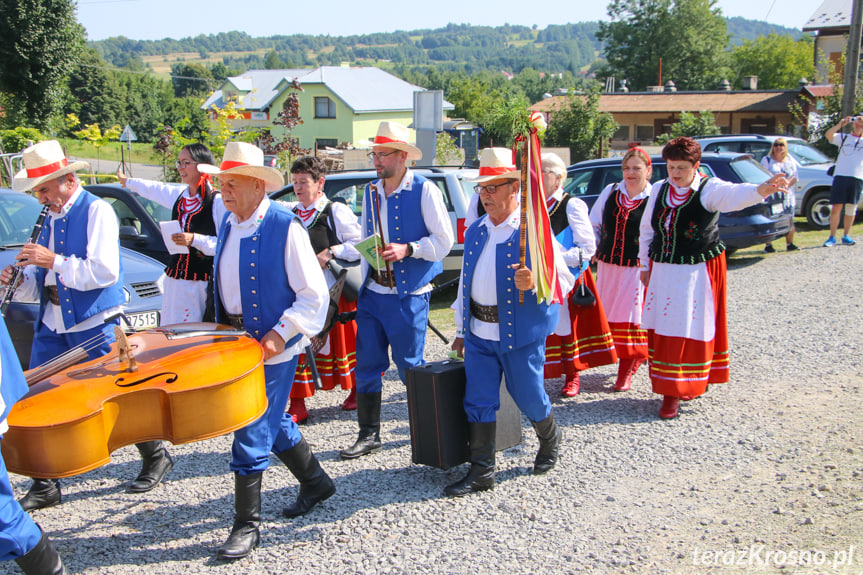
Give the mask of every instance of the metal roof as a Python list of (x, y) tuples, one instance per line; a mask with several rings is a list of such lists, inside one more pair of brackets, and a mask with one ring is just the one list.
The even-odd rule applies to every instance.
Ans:
[[(709, 110), (715, 113), (723, 112), (760, 111), (787, 112), (789, 104), (794, 101), (799, 93), (799, 90), (773, 90), (769, 91), (734, 91), (638, 93), (601, 94), (599, 104), (599, 111), (613, 113), (662, 113), (697, 112)], [(533, 105), (531, 109), (544, 112), (559, 109), (566, 101), (567, 96), (556, 96), (541, 101)]]
[(852, 0), (824, 0), (821, 5), (812, 15), (802, 28), (803, 32), (840, 28), (850, 28), (852, 8)]

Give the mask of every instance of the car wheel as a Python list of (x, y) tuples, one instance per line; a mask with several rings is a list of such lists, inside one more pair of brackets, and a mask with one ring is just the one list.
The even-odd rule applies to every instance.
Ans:
[(829, 198), (830, 194), (828, 190), (816, 192), (809, 201), (806, 207), (805, 216), (810, 225), (818, 229), (825, 229), (829, 227), (830, 223), (830, 219), (831, 207)]

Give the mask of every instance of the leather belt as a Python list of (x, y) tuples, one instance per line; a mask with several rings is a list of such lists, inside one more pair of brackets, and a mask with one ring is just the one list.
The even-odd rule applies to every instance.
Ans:
[(396, 286), (394, 279), (394, 277), (391, 285), (390, 281), (392, 274), (384, 270), (382, 271), (371, 269), (370, 274), (371, 278), (378, 284), (384, 287), (389, 288)]
[(479, 304), (471, 299), (469, 303), (470, 314), (479, 320), (488, 323), (499, 323), (498, 310), (498, 306), (488, 306)]
[(243, 318), (243, 314), (226, 314), (227, 318), (229, 324), (236, 329), (240, 330), (244, 330)]
[(53, 304), (59, 306), (60, 304), (60, 300), (58, 290), (56, 285), (44, 285), (43, 288), (43, 297), (49, 300)]

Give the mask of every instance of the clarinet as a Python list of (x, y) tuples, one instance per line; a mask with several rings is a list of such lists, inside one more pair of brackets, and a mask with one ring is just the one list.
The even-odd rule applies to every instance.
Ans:
[[(12, 277), (5, 289), (0, 307), (0, 313), (4, 318), (8, 307), (12, 299), (22, 272), (24, 268), (13, 265)], [(45, 205), (39, 215), (33, 229), (27, 242), (29, 244), (35, 243), (39, 236), (45, 219), (51, 206)]]

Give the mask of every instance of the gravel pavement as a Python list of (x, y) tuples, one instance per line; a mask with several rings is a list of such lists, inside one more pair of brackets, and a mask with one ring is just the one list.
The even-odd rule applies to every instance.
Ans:
[[(568, 573), (863, 573), (863, 455), (861, 403), (863, 343), (863, 246), (807, 249), (765, 257), (735, 257), (729, 267), (729, 328), (731, 344), (731, 381), (680, 407), (681, 417), (667, 422), (657, 418), (661, 399), (651, 392), (645, 367), (635, 376), (630, 393), (612, 393), (616, 365), (592, 370), (582, 376), (582, 393), (574, 399), (560, 398), (561, 379), (545, 382), (565, 437), (557, 469), (541, 477), (530, 473), (538, 441), (525, 418), (523, 444), (499, 453), (496, 489), (455, 500), (442, 497), (442, 488), (464, 475), (465, 466), (445, 471), (412, 464), (405, 390), (392, 367), (386, 374), (382, 412), (382, 452), (351, 461), (340, 461), (337, 451), (353, 443), (356, 433), (355, 413), (339, 410), (344, 391), (321, 392), (308, 402), (311, 418), (301, 431), (337, 485), (338, 493), (305, 517), (288, 521), (280, 510), (297, 496), (297, 482), (276, 458), (264, 478), (262, 545), (248, 558), (229, 564), (215, 560), (214, 551), (228, 535), (233, 515), (233, 479), (228, 470), (230, 437), (171, 448), (176, 464), (167, 481), (149, 494), (127, 495), (123, 486), (137, 474), (140, 463), (134, 446), (117, 451), (110, 465), (64, 482), (64, 504), (32, 515), (51, 536), (72, 572), (125, 574), (228, 573), (391, 574)], [(426, 358), (442, 359), (448, 349), (430, 333)], [(29, 481), (13, 474), (14, 490), (22, 496)], [(0, 573), (18, 573), (15, 563), (3, 563)]]

